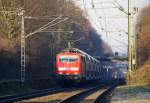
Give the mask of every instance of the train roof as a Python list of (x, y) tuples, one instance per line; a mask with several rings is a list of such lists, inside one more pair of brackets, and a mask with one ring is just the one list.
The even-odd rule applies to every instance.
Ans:
[(111, 62), (112, 60), (112, 58), (110, 57), (96, 57), (97, 60), (104, 62)]
[(93, 57), (81, 50), (76, 48), (67, 48), (61, 51), (63, 52), (67, 52), (78, 53), (82, 54), (82, 56), (88, 57), (88, 58), (96, 61), (99, 62), (96, 58)]

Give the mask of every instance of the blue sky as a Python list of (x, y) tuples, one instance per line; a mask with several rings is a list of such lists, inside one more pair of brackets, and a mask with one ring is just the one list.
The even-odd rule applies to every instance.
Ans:
[[(128, 36), (127, 34), (128, 28), (128, 23), (127, 14), (126, 14), (115, 7), (117, 6), (118, 8), (118, 4), (122, 7), (123, 7), (125, 11), (127, 11), (128, 5), (128, 0), (74, 0), (77, 4), (78, 5), (85, 11), (85, 14), (84, 14), (90, 21), (93, 26), (99, 33), (104, 41), (110, 45), (114, 53), (115, 52), (119, 52), (125, 54), (127, 54)], [(132, 3), (133, 7), (137, 7), (140, 9), (147, 5), (149, 2), (149, 0), (132, 0)], [(136, 13), (135, 17), (137, 15)], [(104, 8), (106, 9), (103, 9)]]

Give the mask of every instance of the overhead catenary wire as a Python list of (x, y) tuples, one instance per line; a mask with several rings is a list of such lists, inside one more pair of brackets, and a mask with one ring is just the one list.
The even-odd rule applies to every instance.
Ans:
[[(100, 27), (99, 26), (98, 22), (94, 22), (96, 21), (87, 13), (86, 3), (85, 0), (82, 0), (84, 8), (84, 10), (86, 13), (86, 17), (88, 17), (88, 19), (92, 21), (95, 25), (97, 28), (102, 28)], [(98, 30), (98, 31), (99, 31), (100, 30)]]
[(115, 1), (111, 3), (115, 6), (121, 11), (128, 15), (128, 12), (126, 11), (125, 10), (116, 0), (112, 0)]
[(127, 52), (127, 50), (124, 50), (117, 47), (113, 47), (120, 51), (124, 53), (125, 52)]
[(124, 44), (122, 45), (126, 46), (128, 45), (124, 42), (119, 40), (112, 37), (110, 38), (120, 43), (120, 44)]
[[(128, 53), (127, 52), (127, 51), (124, 47), (124, 45), (112, 45), (110, 46), (120, 51)], [(126, 47), (127, 47), (127, 46), (126, 45)]]
[[(67, 20), (68, 18), (63, 19), (55, 23), (54, 23), (53, 22), (57, 20), (57, 19), (61, 17), (60, 15), (59, 17), (58, 17), (55, 19), (46, 24), (40, 28), (31, 33), (30, 33), (24, 37), (26, 37), (26, 38), (34, 34), (39, 32), (40, 31), (44, 30), (55, 25)], [(53, 23), (52, 25), (51, 22), (52, 23)], [(49, 25), (50, 23), (51, 25)]]
[[(95, 1), (91, 0), (92, 6), (94, 10), (95, 14), (97, 20), (99, 21), (100, 18), (99, 17), (96, 12), (97, 12), (95, 6), (94, 2)], [(103, 28), (102, 19), (100, 22), (101, 30), (103, 30)]]
[[(95, 6), (95, 5), (93, 0), (91, 0), (92, 8), (92, 10), (93, 8), (96, 16), (97, 19), (98, 17), (97, 12), (96, 8), (97, 9)], [(126, 43), (116, 39), (112, 38), (114, 40), (120, 43), (125, 46), (127, 46), (127, 44)], [(105, 10), (103, 13), (104, 13), (103, 19), (105, 19), (104, 22), (105, 20), (105, 25), (107, 22), (106, 17), (107, 19), (105, 12), (104, 14)], [(83, 2), (85, 11), (87, 11), (87, 9), (85, 3), (84, 4)], [(98, 25), (97, 24), (97, 22), (95, 22), (95, 20), (91, 19), (92, 20), (93, 20), (96, 26), (97, 25), (98, 27), (99, 27), (99, 23)], [(118, 48), (120, 51), (125, 52), (126, 52), (126, 50), (122, 50)], [(105, 7), (101, 7), (101, 9), (105, 9)], [(108, 33), (107, 30), (104, 29), (104, 31)], [(112, 7), (116, 9), (118, 7)], [(102, 22), (100, 22), (101, 24), (100, 25), (103, 25)], [(90, 15), (86, 14), (89, 16), (90, 18)], [(84, 0), (82, 1), (86, 2)], [(120, 18), (122, 17), (117, 17)], [(104, 26), (106, 27), (106, 25)], [(111, 1), (111, 3), (112, 3), (112, 2)], [(91, 18), (92, 18), (93, 17), (91, 17)], [(111, 18), (111, 17), (110, 16), (110, 18)], [(115, 18), (115, 17), (114, 16), (114, 18)], [(108, 41), (108, 38), (107, 39)], [(115, 48), (116, 48), (116, 47), (115, 46)]]
[[(102, 3), (104, 1), (101, 1), (100, 5), (101, 3), (101, 9), (102, 9), (104, 15), (102, 19), (104, 19), (102, 21), (104, 21), (105, 29), (104, 27), (103, 33), (104, 31), (107, 35), (107, 42), (109, 38), (108, 39), (107, 25), (107, 20), (106, 19), (107, 17), (104, 9), (106, 8), (102, 5), (102, 4), (109, 3), (115, 3), (113, 2), (106, 2)], [(93, 8), (97, 19), (97, 16), (98, 18), (97, 11), (96, 9), (97, 9), (95, 5), (96, 1), (95, 3), (94, 0), (91, 0), (92, 8), (92, 10)], [(87, 9), (85, 3), (86, 5), (85, 0), (83, 0), (83, 5), (86, 12), (87, 12)], [(97, 22), (94, 22), (96, 21), (91, 18), (93, 17), (90, 18), (94, 23), (99, 29), (99, 23), (98, 25)], [(114, 40), (116, 41), (125, 45), (127, 45), (125, 43), (116, 39)], [(117, 5), (116, 5), (112, 8), (118, 9)], [(100, 22), (101, 24), (100, 25), (103, 25), (102, 22)], [(117, 18), (122, 18), (122, 17), (116, 17)], [(87, 14), (89, 17), (91, 16)], [(111, 18), (110, 16), (109, 18)], [(124, 18), (125, 18), (124, 16), (123, 19)], [(116, 32), (117, 32), (117, 31), (116, 30)], [(110, 33), (111, 33), (111, 32), (110, 31)], [(115, 17), (114, 17), (114, 18), (115, 18)]]
[[(104, 22), (105, 28), (104, 29), (106, 32), (105, 31), (107, 39), (107, 44), (109, 42), (108, 38), (107, 27), (107, 22), (106, 15), (103, 4), (101, 2), (100, 6), (101, 4), (101, 8), (103, 8), (102, 11), (104, 15)], [(103, 2), (101, 0), (99, 1)]]
[[(112, 3), (115, 7), (113, 8), (118, 8), (124, 11), (125, 12), (126, 12), (122, 6), (115, 0), (112, 0), (114, 1), (109, 3)], [(105, 20), (106, 20), (105, 23), (105, 25), (107, 20), (105, 19), (108, 17), (104, 16)], [(104, 8), (105, 9), (103, 5), (101, 3), (102, 8)], [(122, 18), (126, 18), (128, 17), (124, 17)], [(105, 31), (108, 33), (106, 29)], [(121, 18), (123, 17), (118, 17), (120, 18)], [(117, 18), (117, 17), (113, 17), (116, 18)], [(110, 18), (111, 18), (111, 17), (110, 16)]]

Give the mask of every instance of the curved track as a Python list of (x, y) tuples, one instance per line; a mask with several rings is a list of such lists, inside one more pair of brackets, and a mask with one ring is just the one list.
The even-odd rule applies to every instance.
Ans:
[(93, 103), (111, 103), (111, 100), (113, 92), (118, 85), (122, 83), (121, 81), (117, 81), (117, 82), (113, 84), (106, 90), (100, 95), (97, 97)]
[[(105, 87), (100, 85), (92, 88), (91, 88), (79, 93), (74, 95), (59, 102), (57, 103), (110, 103), (111, 101), (112, 94), (114, 90), (120, 83), (121, 82), (117, 82), (115, 83), (110, 85), (109, 87), (105, 88), (103, 88)], [(92, 97), (91, 101), (90, 99), (88, 99), (90, 100), (86, 99), (90, 97)]]
[[(14, 102), (19, 101), (18, 103), (35, 103), (40, 102), (45, 103), (49, 102), (50, 103), (110, 103), (110, 101), (113, 91), (115, 88), (119, 83), (116, 82), (115, 84), (110, 84), (112, 85), (107, 86), (103, 84), (104, 85), (97, 84), (97, 86), (91, 87), (86, 87), (78, 88), (80, 87), (62, 88), (54, 88), (43, 90), (38, 91), (30, 93), (29, 93), (18, 95), (3, 97), (0, 98), (0, 103), (10, 103)], [(45, 101), (42, 101), (43, 99)], [(39, 101), (40, 99), (41, 101)]]
[(102, 86), (100, 85), (93, 87), (85, 90), (72, 96), (65, 99), (57, 103), (77, 103), (83, 99), (84, 98), (88, 96), (102, 88)]

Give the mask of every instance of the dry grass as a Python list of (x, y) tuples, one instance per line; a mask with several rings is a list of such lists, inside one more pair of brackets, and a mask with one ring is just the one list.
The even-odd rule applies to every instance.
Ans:
[(127, 82), (128, 84), (132, 84), (133, 86), (133, 84), (138, 85), (149, 85), (150, 83), (150, 60), (148, 61), (146, 61), (144, 65), (145, 66), (143, 66), (136, 70), (132, 72), (131, 79), (130, 77), (130, 81), (129, 83), (129, 78), (127, 78)]

